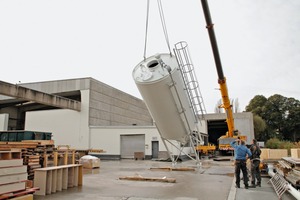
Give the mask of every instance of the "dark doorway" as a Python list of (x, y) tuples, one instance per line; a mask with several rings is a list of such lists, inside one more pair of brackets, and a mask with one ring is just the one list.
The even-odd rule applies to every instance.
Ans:
[(211, 120), (207, 121), (208, 127), (208, 138), (209, 142), (213, 144), (218, 145), (218, 138), (222, 136), (223, 135), (225, 135), (228, 130), (227, 124), (225, 119), (221, 120)]
[(152, 158), (158, 158), (159, 144), (159, 142), (157, 141), (152, 141)]

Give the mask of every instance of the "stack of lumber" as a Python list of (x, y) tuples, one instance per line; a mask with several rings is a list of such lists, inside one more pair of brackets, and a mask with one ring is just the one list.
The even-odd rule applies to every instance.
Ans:
[(27, 170), (28, 174), (28, 180), (33, 180), (34, 176), (33, 170), (39, 168), (44, 167), (48, 167), (53, 166), (53, 161), (54, 141), (52, 140), (23, 140), (20, 142), (0, 142), (0, 150), (7, 150), (20, 149), (22, 152), (23, 164), (28, 166)]
[(21, 156), (21, 152), (22, 151), (14, 149), (16, 150), (8, 151), (0, 151), (0, 199), (6, 199), (18, 196), (27, 195), (30, 193), (34, 193), (35, 190), (31, 188), (31, 189), (27, 190), (26, 188), (27, 174), (27, 167), (23, 164), (23, 160)]
[(285, 179), (295, 187), (298, 189), (300, 188), (300, 159), (298, 158), (287, 157), (283, 157), (281, 161), (278, 161), (278, 162), (281, 167), (276, 166), (277, 170), (279, 170), (283, 171), (283, 172)]
[(23, 162), (24, 165), (27, 165), (27, 169), (28, 177), (29, 180), (33, 180), (34, 176), (34, 169), (41, 168), (40, 161), (40, 155), (24, 155), (23, 158), (24, 159)]
[(284, 160), (279, 160), (277, 164), (276, 163), (276, 167), (279, 171), (280, 173), (281, 171), (281, 175), (285, 177), (292, 169), (292, 165), (288, 162)]

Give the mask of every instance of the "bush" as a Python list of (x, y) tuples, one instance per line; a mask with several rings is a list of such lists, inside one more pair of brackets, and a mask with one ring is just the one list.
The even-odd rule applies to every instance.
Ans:
[(288, 151), (288, 153), (290, 156), (291, 148), (300, 148), (300, 143), (294, 143), (287, 141), (282, 141), (277, 138), (272, 138), (266, 142), (266, 147), (272, 149), (287, 149)]
[(273, 138), (269, 139), (266, 143), (266, 147), (272, 149), (279, 149), (280, 147), (280, 145), (281, 141), (277, 138)]

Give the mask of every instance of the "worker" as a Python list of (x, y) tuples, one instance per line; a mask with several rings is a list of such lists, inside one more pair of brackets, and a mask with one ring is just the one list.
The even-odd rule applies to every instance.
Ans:
[(261, 181), (260, 166), (260, 158), (261, 150), (258, 144), (256, 139), (253, 139), (252, 142), (252, 146), (251, 144), (250, 150), (252, 154), (251, 159), (250, 157), (251, 163), (251, 183), (250, 187), (253, 188), (257, 187), (256, 186), (255, 183), (257, 180), (257, 186), (261, 187)]
[[(249, 185), (248, 184), (248, 174), (246, 164), (247, 157), (248, 158), (252, 156), (252, 154), (249, 149), (245, 146), (245, 141), (243, 140), (238, 139), (233, 141), (229, 144), (234, 148), (235, 158), (235, 169), (236, 183), (236, 187), (239, 188), (240, 188), (240, 171), (242, 170), (245, 189), (248, 189)], [(237, 143), (239, 144), (236, 144)]]

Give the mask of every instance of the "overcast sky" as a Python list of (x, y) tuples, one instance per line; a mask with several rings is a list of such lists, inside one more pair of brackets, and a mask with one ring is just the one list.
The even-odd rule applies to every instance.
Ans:
[[(15, 84), (19, 82), (23, 83), (78, 78), (91, 77), (137, 97), (141, 98), (132, 76), (132, 70), (144, 57), (147, 0), (10, 0), (0, 0), (0, 80)], [(300, 101), (300, 0), (209, 0), (210, 10), (215, 29), (221, 59), (231, 99), (238, 99), (241, 112), (255, 95), (263, 95), (267, 98), (274, 94), (280, 94), (286, 97), (294, 97)], [(195, 69), (206, 108), (209, 113), (213, 112), (216, 105), (221, 96), (218, 89), (217, 75), (200, 0), (162, 0), (162, 4), (171, 48), (179, 41), (187, 41), (190, 53)], [(168, 53), (167, 47), (160, 20), (156, 0), (151, 0), (146, 57), (159, 53)]]

